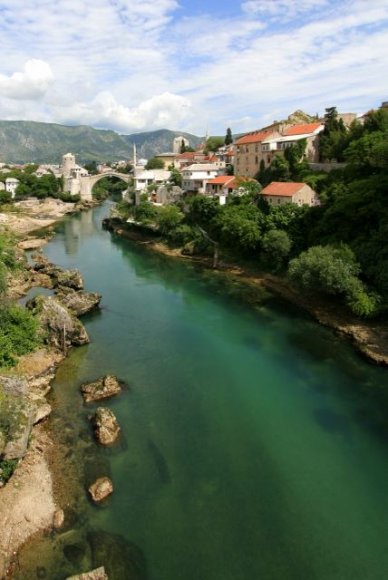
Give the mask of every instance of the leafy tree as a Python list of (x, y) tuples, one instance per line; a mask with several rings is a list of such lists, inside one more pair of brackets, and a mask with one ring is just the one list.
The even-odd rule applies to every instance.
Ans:
[(92, 175), (98, 174), (97, 162), (94, 160), (84, 164), (84, 168)]
[(154, 157), (149, 160), (148, 161), (145, 167), (146, 170), (157, 169), (164, 169), (164, 164), (163, 160), (159, 158)]
[(214, 152), (218, 150), (224, 143), (224, 138), (215, 136), (212, 136), (207, 139), (205, 146), (205, 153)]
[(173, 238), (174, 232), (184, 219), (184, 214), (179, 210), (177, 206), (173, 205), (167, 205), (160, 208), (156, 217), (156, 221), (158, 225), (160, 232), (168, 237), (171, 235)]
[(136, 220), (143, 223), (147, 223), (156, 219), (157, 214), (157, 210), (154, 205), (147, 201), (141, 201), (139, 205), (135, 206), (134, 211), (134, 216)]
[(233, 138), (232, 133), (230, 128), (227, 128), (226, 134), (225, 136), (224, 143), (226, 146), (232, 144), (233, 142)]
[(174, 185), (181, 187), (182, 185), (182, 175), (178, 169), (173, 166), (168, 167), (170, 171), (170, 175), (169, 182)]
[(288, 234), (284, 230), (270, 229), (263, 237), (262, 242), (262, 246), (267, 262), (272, 264), (272, 267), (275, 271), (280, 269), (284, 263), (290, 252), (292, 243)]
[(222, 207), (215, 221), (215, 225), (217, 229), (219, 238), (225, 245), (237, 250), (245, 252), (251, 251), (257, 248), (261, 235), (261, 231), (259, 223), (260, 217), (260, 212), (253, 204), (242, 204), (236, 205), (232, 204), (228, 204)]
[(334, 295), (342, 296), (350, 308), (358, 315), (369, 316), (375, 313), (378, 303), (377, 297), (368, 294), (363, 284), (359, 278), (360, 268), (351, 249), (344, 244), (337, 247), (331, 246), (312, 246), (305, 252), (301, 253), (299, 257), (291, 260), (288, 271), (290, 278), (304, 290)]
[(324, 129), (320, 137), (320, 156), (322, 161), (335, 159), (338, 161), (343, 161), (343, 152), (346, 146), (348, 140), (346, 135), (347, 131), (342, 119), (338, 119), (338, 113), (335, 107), (326, 108), (326, 110), (324, 121)]

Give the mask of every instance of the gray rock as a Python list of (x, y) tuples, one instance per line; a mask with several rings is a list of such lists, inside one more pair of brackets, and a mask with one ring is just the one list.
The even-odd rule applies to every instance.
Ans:
[(0, 376), (0, 386), (2, 390), (6, 395), (17, 396), (23, 396), (27, 394), (28, 390), (28, 381), (23, 377), (14, 377)]
[(81, 274), (78, 270), (74, 269), (72, 270), (58, 270), (55, 276), (57, 285), (72, 288), (76, 290), (82, 290), (84, 286), (83, 278)]
[(38, 296), (27, 302), (27, 306), (36, 315), (39, 321), (46, 343), (53, 347), (61, 350), (65, 350), (72, 345), (77, 346), (89, 343), (89, 338), (85, 329), (81, 322), (77, 319), (71, 311), (59, 302), (56, 298), (49, 296)]
[(51, 414), (52, 410), (51, 404), (46, 403), (41, 404), (36, 410), (33, 422), (34, 425), (45, 419)]
[(114, 443), (117, 439), (119, 435), (120, 431), (120, 427), (114, 414), (109, 408), (99, 407), (96, 412), (93, 418), (93, 422), (95, 427), (95, 433), (97, 441), (102, 445), (110, 445)]
[(81, 385), (81, 391), (83, 395), (85, 402), (87, 403), (104, 399), (115, 395), (120, 393), (122, 389), (120, 381), (115, 376), (111, 375), (107, 375), (93, 382)]
[(88, 490), (94, 502), (98, 503), (102, 501), (110, 495), (113, 491), (113, 485), (111, 480), (107, 477), (100, 477), (90, 486)]
[(7, 442), (3, 451), (3, 456), (6, 460), (23, 458), (28, 448), (29, 439), (33, 424), (36, 411), (36, 408), (22, 400), (11, 400), (9, 397), (8, 402), (9, 415), (8, 416), (8, 425)]
[(77, 575), (72, 576), (67, 578), (66, 580), (108, 580), (108, 577), (105, 571), (105, 569), (103, 566), (94, 570), (84, 573)]
[(101, 294), (81, 290), (77, 291), (72, 288), (61, 286), (60, 285), (56, 291), (56, 298), (76, 316), (80, 316), (94, 309), (99, 305), (101, 298)]

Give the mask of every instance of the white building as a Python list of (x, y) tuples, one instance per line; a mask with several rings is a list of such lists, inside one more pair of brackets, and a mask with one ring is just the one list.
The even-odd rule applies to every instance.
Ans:
[(16, 190), (19, 184), (19, 180), (15, 178), (10, 177), (5, 179), (5, 190), (10, 193), (11, 193), (12, 197), (13, 198), (14, 198), (16, 194)]
[(207, 182), (220, 175), (224, 175), (226, 172), (226, 163), (220, 161), (213, 163), (199, 163), (190, 165), (182, 170), (182, 188), (186, 191), (201, 193), (205, 193)]
[(154, 184), (158, 186), (168, 181), (172, 172), (162, 169), (144, 170), (146, 169), (137, 168), (135, 171), (133, 179), (134, 179), (134, 185), (135, 191), (140, 192), (144, 192), (149, 185)]

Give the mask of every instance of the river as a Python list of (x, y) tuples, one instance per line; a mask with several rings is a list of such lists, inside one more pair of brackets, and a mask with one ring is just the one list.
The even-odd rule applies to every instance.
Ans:
[[(120, 444), (112, 449), (100, 449), (93, 443), (92, 459), (84, 478), (104, 465), (114, 482), (114, 493), (103, 508), (87, 504), (80, 527), (114, 533), (138, 547), (144, 555), (149, 580), (379, 580), (388, 579), (388, 423), (387, 370), (370, 365), (355, 354), (351, 346), (292, 307), (265, 295), (247, 301), (245, 290), (221, 275), (154, 253), (114, 236), (101, 228), (101, 221), (109, 209), (109, 202), (95, 209), (66, 219), (57, 227), (57, 234), (44, 250), (49, 259), (66, 268), (79, 268), (84, 276), (86, 289), (103, 294), (101, 311), (83, 318), (92, 344), (73, 350), (58, 371), (53, 394), (54, 422), (64, 418), (72, 424), (74, 445), (91, 436), (87, 417), (91, 410), (83, 405), (79, 390), (80, 383), (111, 372), (128, 382), (128, 391), (106, 403), (116, 414), (123, 431)], [(58, 567), (45, 577), (62, 578), (76, 571), (74, 562), (86, 562), (83, 551), (68, 550), (65, 560), (57, 554)]]

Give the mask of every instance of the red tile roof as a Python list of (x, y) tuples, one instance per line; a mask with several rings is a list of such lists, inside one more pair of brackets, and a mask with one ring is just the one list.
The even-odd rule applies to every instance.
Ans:
[(221, 175), (207, 181), (208, 184), (216, 185), (217, 184), (224, 185), (228, 185), (229, 187), (229, 182), (233, 182), (234, 180), (234, 176), (226, 175)]
[(283, 134), (285, 136), (290, 136), (297, 135), (308, 134), (312, 133), (322, 126), (323, 127), (322, 123), (318, 122), (315, 123), (305, 124), (291, 126), (287, 128), (284, 129)]
[(272, 131), (260, 131), (252, 134), (248, 134), (238, 139), (235, 143), (237, 145), (247, 144), (260, 142), (268, 138), (272, 135)]
[(291, 197), (298, 192), (301, 188), (305, 186), (306, 184), (302, 182), (272, 182), (262, 190), (261, 195), (273, 195), (280, 196)]

